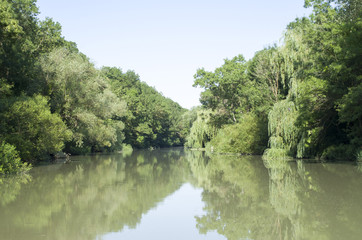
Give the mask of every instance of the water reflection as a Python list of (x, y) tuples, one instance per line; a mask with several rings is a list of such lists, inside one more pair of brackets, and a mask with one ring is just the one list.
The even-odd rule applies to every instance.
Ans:
[(273, 239), (273, 235), (270, 235), (274, 226), (275, 213), (272, 208), (269, 202), (268, 187), (268, 172), (265, 168), (260, 158), (251, 156), (241, 157), (217, 155), (207, 156), (203, 156), (197, 152), (190, 152), (188, 159), (190, 163), (192, 171), (197, 183), (204, 188), (203, 197), (206, 213), (204, 216), (196, 218), (198, 222), (197, 227), (201, 233), (205, 233), (211, 230), (215, 230), (229, 239)]
[(100, 156), (91, 156), (86, 159), (74, 158), (72, 164), (59, 164), (51, 166), (35, 168), (32, 173), (33, 177), (31, 182), (23, 186), (16, 199), (3, 204), (0, 209), (0, 229), (1, 237), (5, 239), (95, 239), (98, 234), (122, 230), (124, 226), (135, 227), (140, 220), (143, 213), (156, 206), (158, 202), (179, 188), (184, 179), (184, 175), (187, 170), (180, 159), (180, 151), (160, 151), (156, 154), (148, 152), (135, 153), (130, 157), (122, 159), (120, 155)]
[(207, 156), (203, 153), (193, 152), (188, 159), (197, 184), (204, 188), (203, 200), (206, 204), (204, 216), (197, 218), (199, 231), (203, 233), (214, 230), (230, 239), (360, 239), (362, 232), (360, 225), (362, 221), (362, 194), (360, 190), (362, 179), (361, 175), (354, 166), (346, 164), (306, 164), (301, 161), (293, 162), (279, 161), (263, 162), (260, 158), (253, 156), (220, 156), (215, 155)]
[[(171, 212), (169, 202), (180, 212), (190, 213), (196, 221), (191, 225), (201, 234), (216, 232), (231, 240), (236, 239), (359, 239), (362, 234), (362, 193), (361, 188), (362, 180), (361, 167), (347, 164), (311, 164), (302, 162), (264, 161), (258, 156), (240, 156), (208, 155), (204, 152), (176, 150), (138, 151), (129, 156), (115, 155), (99, 155), (84, 157), (73, 157), (71, 164), (57, 164), (34, 168), (28, 176), (2, 179), (0, 183), (0, 239), (7, 239), (118, 239), (119, 235), (110, 233), (126, 232), (133, 228), (137, 231), (142, 231), (141, 222), (147, 220), (149, 215), (162, 216)], [(157, 230), (183, 229), (179, 220), (176, 226), (167, 226), (167, 221), (151, 220), (156, 224), (166, 224)], [(196, 204), (199, 209), (190, 211), (190, 204), (199, 201), (200, 193), (203, 204)], [(211, 235), (201, 235), (192, 239), (211, 239)], [(157, 228), (149, 225), (149, 232)], [(215, 239), (220, 239), (218, 235), (213, 235)], [(139, 237), (143, 234), (133, 233)]]
[(14, 175), (10, 176), (0, 177), (0, 206), (5, 206), (10, 203), (14, 201), (19, 193), (23, 185), (24, 185), (30, 182), (32, 178), (31, 177), (30, 175), (26, 174), (23, 174), (19, 175)]

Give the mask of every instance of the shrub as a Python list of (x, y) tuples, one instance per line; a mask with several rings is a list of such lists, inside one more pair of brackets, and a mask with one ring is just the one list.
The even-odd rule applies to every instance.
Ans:
[(19, 155), (18, 151), (16, 150), (15, 146), (12, 145), (4, 142), (2, 142), (0, 146), (0, 174), (8, 174), (24, 172), (30, 170), (31, 166), (26, 163), (23, 163), (20, 158)]
[(263, 155), (263, 160), (288, 160), (293, 159), (288, 155), (290, 155), (288, 151), (286, 149), (278, 148), (269, 148), (267, 149), (266, 149)]
[(362, 162), (362, 149), (361, 149), (357, 151), (356, 156), (356, 161), (358, 162)]
[(231, 125), (227, 125), (222, 128), (215, 137), (210, 143), (211, 146), (215, 152), (226, 153), (256, 154), (261, 154), (265, 148), (267, 144), (267, 125), (265, 120), (258, 118), (255, 114), (249, 113), (244, 115), (241, 119), (239, 123)]
[(17, 97), (9, 101), (9, 105), (7, 110), (4, 114), (5, 123), (4, 130), (4, 137), (5, 141), (15, 146), (19, 153), (19, 155), (23, 161), (35, 161), (42, 157), (63, 150), (64, 142), (70, 139), (71, 133), (57, 113), (51, 113), (49, 106), (45, 97), (39, 95), (31, 97)]
[(330, 146), (323, 151), (321, 158), (325, 160), (351, 160), (355, 157), (353, 153), (354, 151), (353, 146), (349, 145), (342, 144), (338, 145), (334, 145)]

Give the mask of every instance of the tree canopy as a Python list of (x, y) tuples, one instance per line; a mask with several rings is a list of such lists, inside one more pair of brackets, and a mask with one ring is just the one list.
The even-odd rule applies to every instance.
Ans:
[[(98, 70), (84, 54), (79, 52), (75, 43), (66, 40), (62, 35), (61, 25), (50, 18), (41, 21), (38, 17), (39, 11), (35, 0), (0, 1), (0, 134), (3, 151), (14, 154), (8, 157), (7, 166), (16, 166), (20, 169), (18, 157), (24, 162), (36, 162), (62, 151), (77, 153), (116, 151), (127, 145), (138, 148), (150, 148), (175, 146), (204, 147), (221, 152), (233, 152), (245, 154), (260, 153), (264, 148), (266, 157), (280, 156), (289, 157), (315, 157), (327, 159), (351, 159), (361, 155), (362, 137), (361, 101), (362, 81), (362, 2), (357, 0), (306, 0), (304, 6), (314, 8), (311, 15), (291, 22), (287, 27), (281, 44), (275, 44), (259, 51), (248, 61), (241, 55), (224, 60), (224, 64), (213, 71), (198, 68), (193, 86), (203, 88), (200, 100), (202, 107), (188, 111), (147, 84), (133, 71), (123, 72), (119, 67), (104, 67)], [(269, 135), (265, 137), (267, 127)]]
[(136, 73), (128, 70), (125, 74), (118, 68), (105, 67), (98, 70), (87, 56), (79, 52), (75, 43), (69, 42), (62, 37), (61, 25), (50, 18), (40, 21), (37, 16), (39, 12), (35, 0), (0, 1), (0, 139), (4, 153), (13, 155), (0, 160), (1, 165), (0, 174), (8, 172), (11, 166), (18, 166), (18, 169), (25, 169), (18, 165), (19, 155), (23, 162), (35, 162), (46, 159), (60, 151), (74, 154), (122, 150), (125, 144), (138, 148), (176, 146), (182, 145), (188, 132), (183, 115), (186, 111), (180, 105), (165, 97), (156, 90), (140, 80)]
[[(239, 148), (232, 143), (250, 132), (237, 127), (245, 115), (252, 112), (261, 119), (268, 118), (263, 123), (269, 127), (269, 143), (264, 145), (267, 149), (266, 156), (270, 157), (278, 152), (279, 156), (298, 157), (315, 157), (327, 159), (353, 159), (361, 150), (362, 143), (361, 94), (362, 77), (361, 73), (362, 65), (361, 31), (362, 23), (362, 2), (353, 0), (340, 0), (330, 1), (316, 0), (314, 1), (305, 1), (305, 7), (313, 7), (313, 13), (308, 17), (297, 19), (289, 24), (284, 35), (282, 44), (268, 47), (256, 53), (250, 61), (246, 62), (243, 57), (239, 55), (231, 60), (225, 60), (225, 64), (210, 73), (200, 68), (195, 76), (194, 86), (198, 86), (204, 89), (201, 95), (201, 101), (203, 108), (212, 110), (212, 120), (207, 124), (215, 126), (218, 130), (214, 142), (210, 139), (217, 149), (227, 149), (231, 151)], [(239, 132), (229, 141), (220, 141), (228, 136), (225, 132)], [(247, 155), (247, 150), (234, 150)]]

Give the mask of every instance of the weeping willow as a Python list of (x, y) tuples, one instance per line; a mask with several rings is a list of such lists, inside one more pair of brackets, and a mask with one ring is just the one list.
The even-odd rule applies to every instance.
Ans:
[(267, 159), (286, 159), (290, 157), (303, 157), (304, 149), (304, 136), (303, 132), (300, 127), (296, 125), (299, 114), (293, 101), (288, 100), (290, 99), (286, 99), (281, 101), (274, 104), (273, 109), (269, 112), (268, 119), (269, 148), (265, 151), (263, 157)]
[(307, 46), (303, 40), (303, 33), (302, 29), (296, 28), (292, 28), (287, 30), (283, 38), (284, 43), (280, 48), (281, 55), (284, 61), (283, 70), (289, 76), (288, 83), (289, 90), (288, 95), (289, 99), (294, 101), (295, 99), (299, 97), (298, 89), (300, 81), (305, 78), (305, 69), (314, 64), (310, 59), (311, 49)]
[(188, 135), (186, 145), (187, 147), (196, 148), (204, 148), (207, 142), (208, 142), (216, 135), (217, 129), (217, 128), (213, 126), (210, 122), (211, 116), (211, 111), (209, 110), (202, 110), (198, 112), (197, 117), (191, 128), (189, 136)]
[(282, 65), (284, 74), (282, 76), (287, 76), (288, 80), (282, 79), (288, 86), (288, 92), (286, 99), (276, 102), (268, 115), (269, 148), (264, 151), (263, 157), (267, 159), (287, 159), (291, 157), (301, 158), (306, 156), (306, 144), (308, 137), (308, 135), (297, 122), (300, 115), (296, 101), (300, 94), (299, 86), (304, 78), (305, 71), (303, 71), (307, 65), (311, 65), (313, 63), (308, 62), (308, 55), (310, 51), (306, 46), (302, 39), (303, 33), (297, 29), (289, 29), (284, 36), (284, 44), (278, 49), (285, 64)]

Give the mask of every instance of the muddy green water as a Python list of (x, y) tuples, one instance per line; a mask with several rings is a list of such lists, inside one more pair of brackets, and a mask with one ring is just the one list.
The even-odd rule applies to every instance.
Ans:
[(223, 156), (217, 155), (207, 156), (202, 152), (169, 149), (150, 151), (136, 151), (129, 155), (116, 154), (72, 157), (72, 163), (68, 164), (59, 163), (34, 168), (28, 176), (2, 179), (0, 185), (0, 239), (8, 240), (19, 239), (37, 240), (46, 239), (86, 240), (141, 239), (169, 240), (180, 239), (319, 239), (362, 239), (362, 175), (361, 167), (347, 163), (322, 164), (298, 162), (287, 163), (279, 161), (267, 162), (256, 156)]

